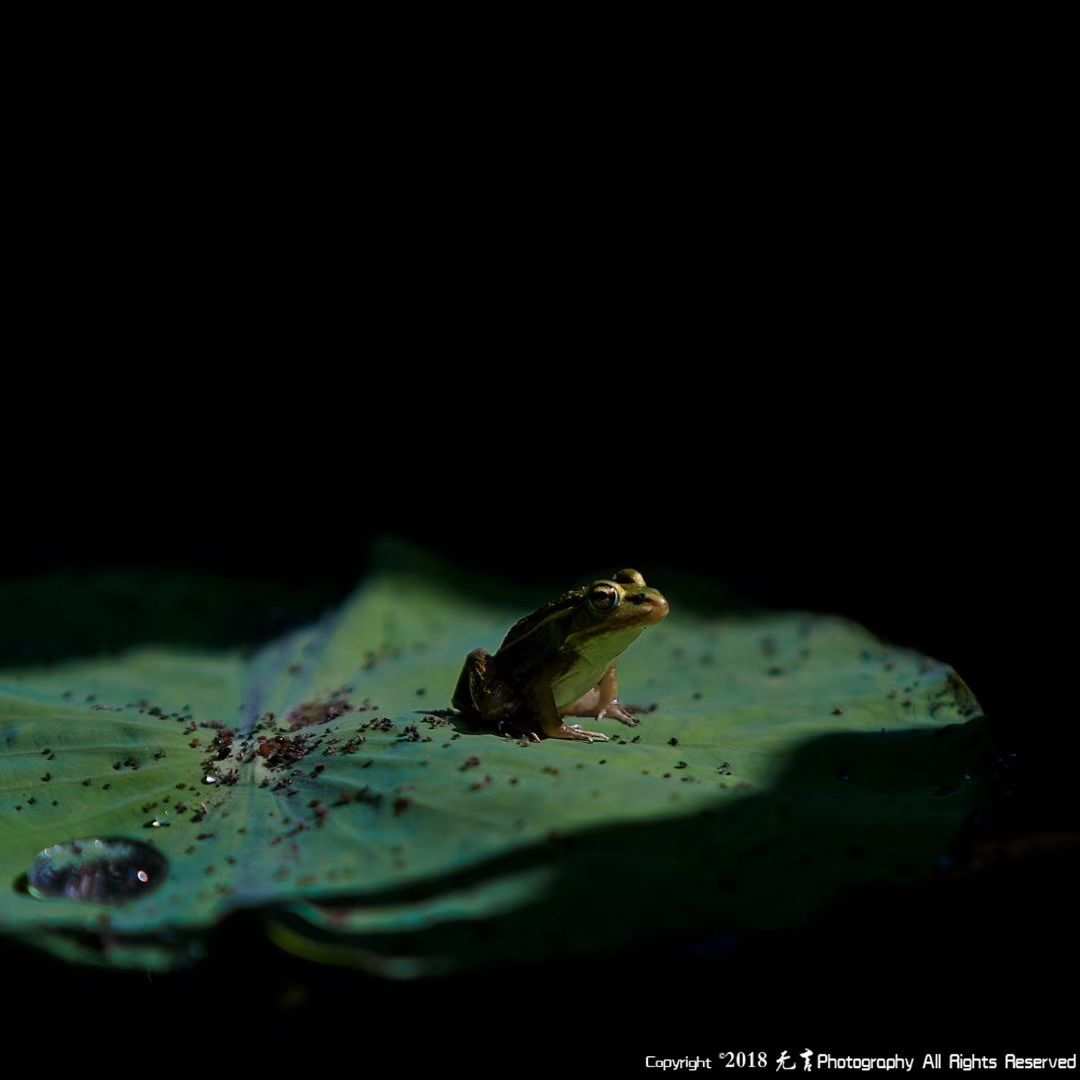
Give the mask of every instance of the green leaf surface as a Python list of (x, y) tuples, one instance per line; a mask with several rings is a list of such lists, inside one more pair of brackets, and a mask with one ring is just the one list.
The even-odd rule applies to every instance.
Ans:
[[(480, 645), (493, 650), (521, 609), (474, 596), (426, 566), (397, 556), (329, 618), (267, 646), (253, 657), (144, 649), (107, 659), (0, 673), (0, 929), (66, 955), (101, 963), (160, 969), (197, 955), (199, 935), (234, 908), (265, 908), (274, 941), (305, 955), (401, 977), (611, 946), (646, 936), (721, 926), (736, 930), (788, 926), (806, 919), (847, 885), (927, 875), (974, 803), (983, 735), (974, 698), (949, 667), (882, 643), (846, 620), (802, 614), (704, 618), (672, 599), (672, 615), (643, 636), (620, 662), (621, 699), (641, 708), (639, 728), (601, 721), (612, 743), (529, 743), (461, 730), (444, 711), (466, 652)], [(55, 844), (122, 837), (154, 846), (168, 861), (168, 873), (139, 899), (119, 904), (36, 896), (26, 877), (39, 853)]]

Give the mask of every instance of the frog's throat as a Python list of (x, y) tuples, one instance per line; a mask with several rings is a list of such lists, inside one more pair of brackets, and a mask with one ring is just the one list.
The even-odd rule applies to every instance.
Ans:
[(563, 708), (572, 704), (597, 684), (605, 672), (634, 642), (646, 627), (639, 625), (627, 629), (592, 637), (573, 635), (567, 640), (567, 646), (574, 652), (575, 660), (568, 670), (553, 680), (552, 689), (557, 708)]

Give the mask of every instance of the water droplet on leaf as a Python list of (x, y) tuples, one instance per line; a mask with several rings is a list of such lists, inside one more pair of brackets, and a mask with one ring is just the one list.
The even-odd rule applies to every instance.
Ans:
[(164, 856), (150, 845), (121, 838), (107, 838), (62, 842), (45, 849), (35, 858), (28, 875), (28, 892), (39, 899), (62, 898), (100, 903), (122, 903), (148, 894), (163, 882), (167, 874), (168, 863)]

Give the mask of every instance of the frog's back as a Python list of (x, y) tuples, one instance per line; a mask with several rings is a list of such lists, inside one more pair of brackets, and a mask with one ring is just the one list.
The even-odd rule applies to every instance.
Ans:
[(556, 631), (558, 626), (575, 610), (585, 594), (585, 589), (580, 587), (571, 590), (516, 622), (507, 633), (500, 646), (499, 652), (534, 636), (539, 640), (545, 635)]

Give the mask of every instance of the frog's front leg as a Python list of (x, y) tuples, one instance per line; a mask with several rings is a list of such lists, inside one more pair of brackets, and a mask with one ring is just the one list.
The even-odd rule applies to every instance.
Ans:
[(563, 723), (549, 685), (545, 685), (534, 693), (532, 705), (539, 721), (539, 726), (547, 738), (555, 738), (588, 741), (608, 741), (608, 736), (602, 733), (583, 730), (579, 727)]
[(618, 688), (617, 674), (615, 665), (611, 665), (606, 671), (597, 685), (568, 707), (562, 710), (563, 715), (584, 716), (591, 716), (601, 721), (606, 716), (611, 716), (630, 726), (636, 726), (640, 721), (622, 707), (617, 698)]

